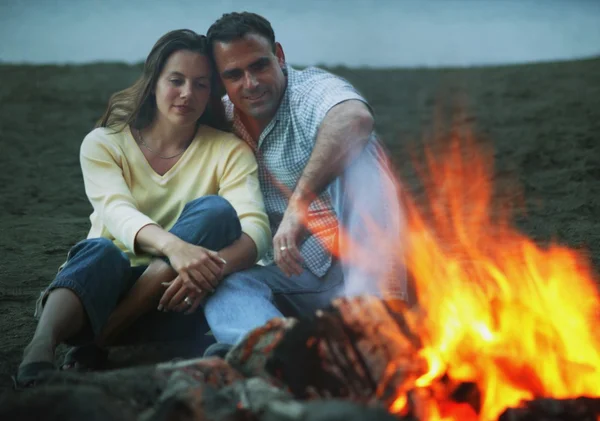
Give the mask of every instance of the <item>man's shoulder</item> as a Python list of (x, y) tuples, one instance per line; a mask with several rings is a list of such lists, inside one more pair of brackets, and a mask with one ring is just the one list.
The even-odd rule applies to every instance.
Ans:
[(344, 81), (343, 78), (331, 72), (315, 66), (310, 66), (300, 69), (295, 68), (291, 66), (288, 66), (288, 71), (291, 77), (295, 80), (301, 82), (318, 80), (331, 78), (338, 79)]
[(305, 91), (309, 91), (313, 89), (327, 89), (338, 86), (345, 86), (352, 87), (352, 85), (345, 79), (330, 72), (317, 67), (309, 67), (299, 70), (289, 67), (289, 86), (291, 94), (302, 95)]
[(297, 70), (291, 69), (289, 74), (291, 83), (290, 83), (289, 106), (290, 113), (305, 118), (316, 115), (318, 117), (312, 118), (308, 119), (314, 123), (319, 124), (325, 114), (335, 105), (348, 100), (358, 100), (362, 102), (367, 103), (366, 99), (362, 95), (351, 83), (342, 77), (316, 67), (309, 67), (302, 70)]

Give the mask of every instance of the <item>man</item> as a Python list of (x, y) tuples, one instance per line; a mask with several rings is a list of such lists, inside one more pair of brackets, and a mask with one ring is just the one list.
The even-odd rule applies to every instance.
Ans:
[(254, 149), (259, 165), (259, 178), (273, 234), (273, 248), (262, 265), (226, 277), (205, 304), (205, 314), (217, 341), (234, 345), (248, 332), (275, 317), (309, 314), (327, 305), (334, 297), (344, 294), (381, 293), (382, 282), (394, 276), (396, 294), (406, 297), (405, 279), (397, 264), (402, 263), (401, 243), (402, 219), (395, 182), (389, 171), (386, 158), (376, 138), (372, 113), (364, 98), (345, 80), (316, 68), (298, 71), (286, 64), (282, 47), (276, 40), (270, 23), (259, 15), (246, 12), (226, 14), (210, 27), (207, 35), (216, 66), (227, 94), (224, 102), (235, 132)]

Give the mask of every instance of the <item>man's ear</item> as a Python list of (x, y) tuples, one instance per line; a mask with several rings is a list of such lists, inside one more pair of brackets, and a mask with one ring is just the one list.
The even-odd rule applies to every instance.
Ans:
[(285, 54), (281, 45), (279, 42), (275, 42), (275, 55), (277, 56), (278, 62), (280, 66), (284, 66), (285, 62)]

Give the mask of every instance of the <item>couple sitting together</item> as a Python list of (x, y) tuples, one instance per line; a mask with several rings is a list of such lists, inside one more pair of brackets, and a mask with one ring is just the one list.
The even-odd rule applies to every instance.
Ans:
[[(84, 138), (79, 154), (86, 194), (93, 208), (89, 235), (70, 250), (67, 259), (38, 301), (36, 315), (39, 319), (33, 338), (26, 348), (15, 379), (18, 387), (33, 386), (41, 371), (54, 369), (54, 352), (60, 342), (72, 345), (62, 369), (100, 360), (106, 357), (106, 348), (137, 326), (175, 330), (184, 316), (197, 318), (190, 340), (212, 331), (215, 342), (204, 355), (221, 355), (249, 332), (276, 317), (309, 315), (342, 294), (378, 293), (377, 281), (388, 275), (397, 251), (381, 256), (368, 267), (361, 267), (365, 252), (375, 250), (382, 234), (400, 237), (402, 230), (402, 214), (388, 161), (375, 134), (373, 113), (363, 97), (347, 81), (317, 68), (297, 70), (289, 66), (269, 22), (259, 15), (245, 12), (222, 15), (203, 37), (188, 29), (169, 32), (158, 40), (146, 59), (142, 76), (130, 87), (113, 95), (97, 127)], [(405, 280), (401, 272), (394, 273), (401, 294), (405, 294)]]

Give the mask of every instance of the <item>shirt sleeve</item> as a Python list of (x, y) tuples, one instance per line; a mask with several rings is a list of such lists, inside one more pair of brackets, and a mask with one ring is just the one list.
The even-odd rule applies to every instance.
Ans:
[(316, 139), (319, 128), (327, 113), (335, 106), (343, 102), (350, 100), (358, 100), (364, 103), (372, 113), (372, 109), (362, 95), (348, 82), (344, 79), (331, 74), (325, 74), (314, 78), (300, 90), (305, 92), (300, 92), (298, 104), (294, 107), (299, 113), (306, 139), (308, 139), (312, 142), (310, 146), (312, 147)]
[(231, 148), (224, 154), (223, 165), (219, 181), (219, 195), (229, 201), (236, 211), (242, 227), (242, 231), (253, 240), (257, 248), (257, 263), (264, 255), (271, 244), (271, 232), (258, 179), (258, 171), (255, 157), (249, 146), (240, 140), (235, 139)]
[(92, 206), (99, 216), (103, 224), (113, 237), (123, 243), (131, 252), (136, 253), (135, 246), (135, 238), (140, 229), (149, 224), (158, 224), (150, 218), (138, 210), (137, 205), (125, 180), (123, 173), (123, 163), (125, 159), (122, 152), (109, 139), (110, 134), (105, 133), (102, 129), (96, 129), (86, 136), (80, 148), (80, 161), (86, 194)]

